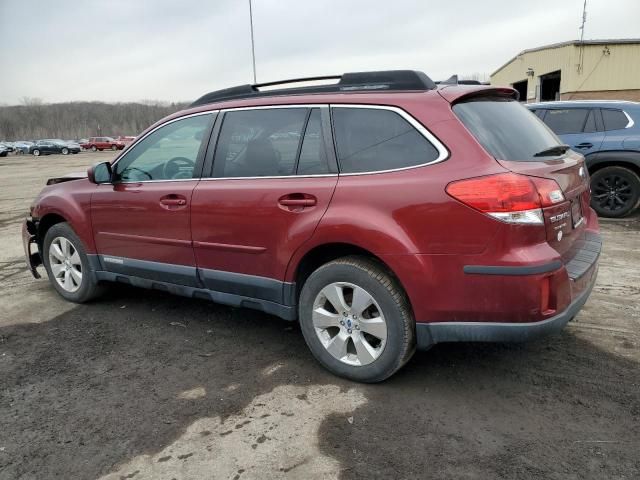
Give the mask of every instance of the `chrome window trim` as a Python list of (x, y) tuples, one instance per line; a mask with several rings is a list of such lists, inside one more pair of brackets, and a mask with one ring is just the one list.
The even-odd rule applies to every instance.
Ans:
[(225, 112), (268, 109), (301, 108), (319, 108), (323, 107), (334, 108), (353, 108), (386, 110), (391, 111), (401, 116), (435, 147), (438, 152), (438, 156), (435, 160), (421, 164), (384, 170), (375, 170), (362, 172), (301, 175), (259, 176), (235, 177), (206, 177), (182, 179), (144, 180), (132, 182), (119, 182), (120, 184), (133, 183), (151, 183), (197, 181), (245, 180), (268, 179), (294, 179), (368, 175), (395, 172), (424, 167), (445, 161), (449, 156), (449, 151), (430, 131), (410, 114), (399, 107), (373, 104), (326, 103), (306, 104), (287, 104), (235, 107), (225, 108), (192, 114), (173, 119), (158, 126), (130, 145), (124, 153), (112, 164), (112, 169), (139, 142), (160, 128), (173, 122), (194, 116), (217, 113), (224, 114)]
[(635, 123), (633, 119), (625, 110), (621, 110), (627, 118), (628, 119), (628, 123), (624, 128), (626, 129), (631, 128), (633, 127)]
[[(219, 110), (210, 110), (208, 111), (195, 113), (175, 118), (168, 121), (156, 127), (148, 132), (143, 136), (138, 138), (126, 148), (123, 152), (111, 165), (112, 171), (119, 162), (128, 155), (133, 148), (140, 142), (159, 129), (165, 126), (180, 120), (197, 116), (219, 113)], [(118, 182), (119, 184), (132, 183), (151, 183), (171, 181), (198, 180), (198, 178), (192, 178), (188, 179), (180, 179), (158, 180), (152, 180), (129, 182)]]
[(220, 114), (228, 111), (249, 110), (281, 108), (315, 108), (323, 107), (336, 108), (349, 108), (372, 109), (387, 110), (398, 114), (412, 126), (435, 147), (438, 152), (438, 156), (434, 161), (416, 165), (391, 169), (349, 173), (339, 173), (308, 175), (262, 176), (242, 177), (209, 177), (200, 179), (204, 181), (237, 180), (272, 179), (289, 179), (323, 177), (350, 176), (376, 174), (394, 172), (423, 167), (444, 161), (449, 157), (449, 152), (443, 144), (425, 127), (406, 111), (398, 107), (372, 104), (350, 104), (321, 103), (317, 104), (293, 104), (239, 107), (224, 109), (220, 109)]

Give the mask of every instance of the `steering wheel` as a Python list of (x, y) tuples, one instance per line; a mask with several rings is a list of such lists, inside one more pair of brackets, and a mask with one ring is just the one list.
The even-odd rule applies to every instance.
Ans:
[(163, 166), (163, 178), (168, 179), (184, 179), (192, 177), (194, 166), (195, 168), (195, 162), (185, 157), (173, 157)]

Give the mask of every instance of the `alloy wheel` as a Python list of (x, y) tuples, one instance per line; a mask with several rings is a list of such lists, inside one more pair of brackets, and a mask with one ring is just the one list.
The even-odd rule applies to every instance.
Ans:
[(73, 293), (79, 289), (82, 283), (82, 265), (80, 255), (78, 251), (72, 243), (66, 237), (56, 237), (50, 244), (48, 253), (49, 263), (52, 274), (59, 286), (69, 293)]
[(633, 197), (632, 186), (629, 180), (618, 174), (614, 173), (599, 178), (592, 187), (592, 194), (594, 200), (603, 211), (613, 213), (629, 207), (629, 202), (631, 202)]
[(313, 305), (312, 320), (316, 334), (324, 347), (333, 357), (348, 365), (361, 366), (369, 364), (376, 360), (382, 353), (385, 347), (387, 336), (387, 324), (381, 308), (371, 294), (364, 289), (354, 284), (343, 282), (336, 282), (328, 285), (321, 290), (316, 297)]

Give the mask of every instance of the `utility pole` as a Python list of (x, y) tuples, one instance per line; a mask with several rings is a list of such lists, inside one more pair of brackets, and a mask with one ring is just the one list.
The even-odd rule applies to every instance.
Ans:
[(249, 2), (250, 27), (251, 31), (251, 48), (252, 54), (253, 76), (253, 83), (255, 84), (257, 83), (256, 74), (255, 47), (254, 42), (254, 31), (253, 27), (252, 8), (252, 0), (248, 0)]
[(586, 20), (586, 6), (587, 0), (584, 0), (581, 26), (579, 28), (581, 32), (580, 39), (580, 50), (579, 54), (578, 73), (582, 73), (583, 69), (584, 55), (584, 31)]

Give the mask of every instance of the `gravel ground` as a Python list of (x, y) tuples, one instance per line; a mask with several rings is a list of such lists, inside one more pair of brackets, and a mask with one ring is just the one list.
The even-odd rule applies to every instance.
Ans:
[(71, 156), (0, 158), (0, 373), (0, 479), (72, 479), (305, 478), (632, 479), (640, 477), (640, 218), (603, 222), (604, 247), (598, 284), (584, 310), (563, 333), (524, 345), (482, 344), (446, 344), (418, 354), (396, 375), (381, 385), (361, 385), (337, 379), (322, 369), (309, 354), (297, 325), (257, 312), (120, 286), (96, 303), (78, 306), (61, 300), (44, 280), (33, 280), (24, 267), (19, 223), (47, 177), (78, 170), (112, 156), (111, 152)]

